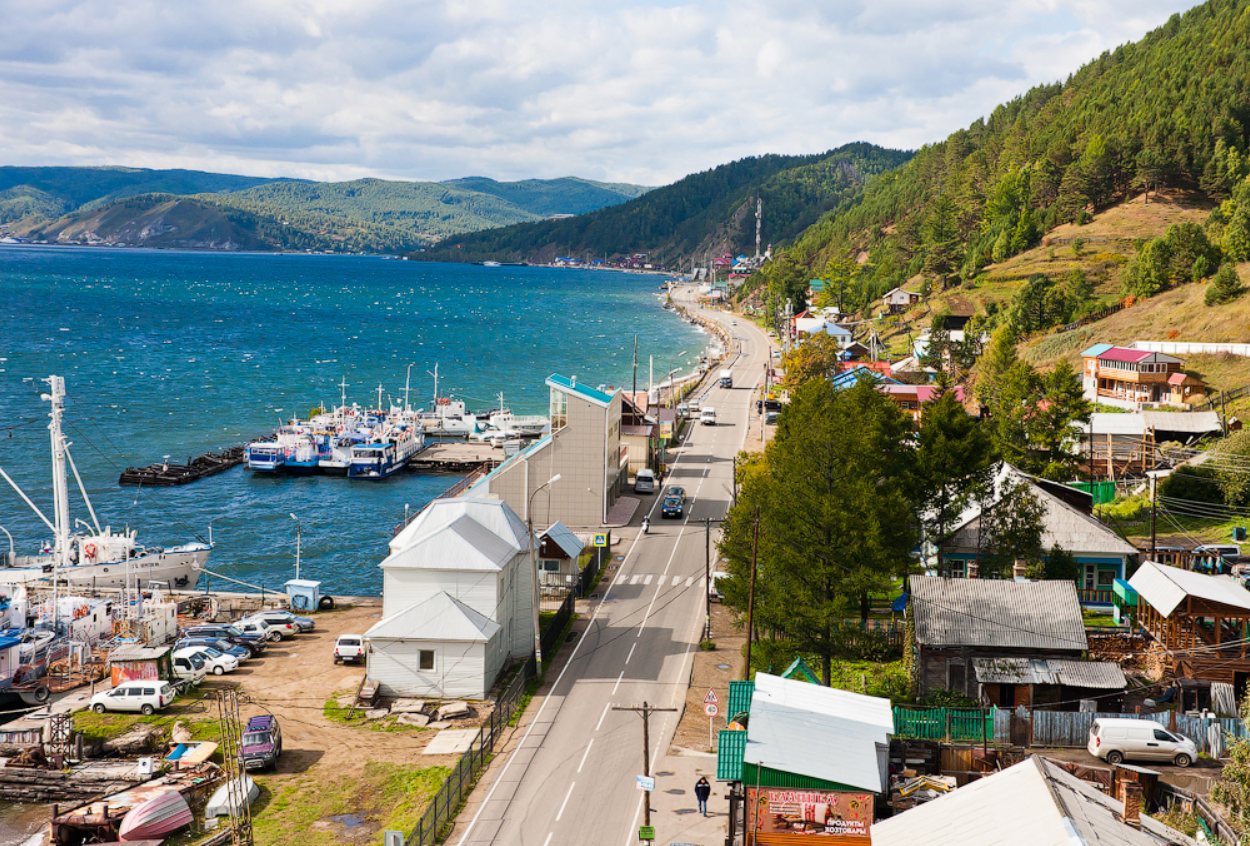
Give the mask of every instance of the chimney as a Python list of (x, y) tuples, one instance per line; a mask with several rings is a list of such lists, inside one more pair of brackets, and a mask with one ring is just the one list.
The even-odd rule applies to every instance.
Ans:
[(1125, 824), (1137, 829), (1142, 829), (1141, 819), (1142, 787), (1140, 783), (1122, 778), (1118, 779), (1118, 798), (1123, 807), (1122, 814), (1122, 820)]
[(1027, 580), (1026, 569), (1026, 562), (1022, 559), (1015, 559), (1013, 566), (1013, 578), (1018, 581), (1023, 581)]
[(979, 563), (975, 560), (970, 560), (967, 565), (967, 579), (975, 579), (979, 577)]

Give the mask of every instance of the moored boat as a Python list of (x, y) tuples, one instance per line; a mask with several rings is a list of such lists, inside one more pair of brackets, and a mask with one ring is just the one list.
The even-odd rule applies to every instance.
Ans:
[(121, 841), (131, 841), (163, 838), (189, 825), (193, 819), (192, 812), (185, 798), (176, 790), (170, 789), (132, 808), (123, 819), (118, 835)]
[(232, 809), (239, 809), (241, 799), (249, 806), (254, 803), (259, 796), (260, 788), (249, 775), (244, 774), (221, 785), (212, 795), (205, 808), (205, 818), (209, 819), (221, 816), (230, 816)]

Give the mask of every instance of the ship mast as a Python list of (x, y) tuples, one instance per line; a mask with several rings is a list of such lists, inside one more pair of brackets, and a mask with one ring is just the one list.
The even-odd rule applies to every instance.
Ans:
[(52, 474), (55, 528), (54, 532), (52, 614), (53, 632), (58, 628), (58, 594), (60, 569), (67, 565), (70, 546), (68, 490), (66, 467), (66, 445), (61, 426), (65, 392), (64, 378), (53, 375), (47, 380), (51, 393), (42, 395), (41, 399), (51, 403), (49, 426), (53, 464)]

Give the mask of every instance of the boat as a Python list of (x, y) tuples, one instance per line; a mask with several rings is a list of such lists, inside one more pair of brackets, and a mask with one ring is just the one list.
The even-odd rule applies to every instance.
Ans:
[(220, 816), (230, 816), (233, 809), (239, 808), (239, 798), (245, 798), (247, 807), (253, 804), (259, 796), (260, 788), (249, 775), (244, 774), (223, 784), (213, 793), (206, 806), (204, 813), (206, 820)]
[(126, 842), (147, 839), (158, 839), (163, 838), (189, 825), (193, 820), (193, 814), (185, 798), (176, 790), (168, 790), (132, 808), (124, 817), (118, 833), (119, 839)]
[(0, 474), (45, 524), (53, 529), (55, 535), (35, 556), (14, 556), (0, 572), (0, 584), (25, 584), (46, 581), (75, 588), (119, 588), (142, 587), (155, 583), (180, 588), (194, 585), (206, 563), (212, 547), (207, 543), (195, 542), (167, 548), (159, 546), (146, 547), (137, 543), (137, 530), (115, 531), (108, 525), (101, 527), (94, 508), (76, 469), (74, 475), (92, 523), (77, 521), (85, 529), (73, 533), (69, 511), (69, 488), (66, 464), (74, 465), (68, 442), (62, 431), (65, 391), (64, 377), (52, 376), (47, 380), (51, 393), (42, 395), (51, 405), (50, 424), (53, 471), (54, 519), (47, 518), (1, 468)]
[(470, 412), (464, 401), (439, 395), (439, 387), (438, 364), (430, 375), (434, 378), (434, 395), (431, 410), (419, 412), (417, 418), (425, 433), (438, 436), (467, 437), (482, 428), (479, 422), (480, 415)]
[(515, 432), (518, 437), (537, 437), (551, 432), (550, 418), (540, 415), (515, 415), (507, 406), (505, 406), (502, 391), (499, 395), (500, 409), (491, 413), (487, 417), (489, 427), (502, 432)]
[(348, 478), (375, 480), (387, 478), (406, 467), (410, 459), (422, 450), (425, 444), (424, 435), (415, 425), (396, 422), (382, 430), (378, 435), (368, 441), (354, 445), (351, 449), (351, 461), (348, 471)]
[(496, 268), (503, 266), (499, 261), (483, 261), (482, 264), (483, 267)]

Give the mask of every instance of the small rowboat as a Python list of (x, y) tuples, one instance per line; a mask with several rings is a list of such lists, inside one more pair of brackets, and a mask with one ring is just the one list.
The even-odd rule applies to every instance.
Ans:
[(129, 842), (162, 838), (190, 824), (193, 819), (191, 810), (183, 796), (176, 791), (171, 790), (154, 797), (136, 806), (125, 815), (119, 830), (119, 840)]
[[(246, 798), (246, 805), (250, 806), (259, 797), (260, 789), (249, 775), (241, 775), (242, 788), (239, 787), (239, 779), (230, 780), (219, 787), (213, 794), (206, 805), (205, 814), (206, 819), (222, 816), (229, 816), (238, 796), (243, 794)], [(234, 796), (230, 795), (232, 786), (234, 790)]]

